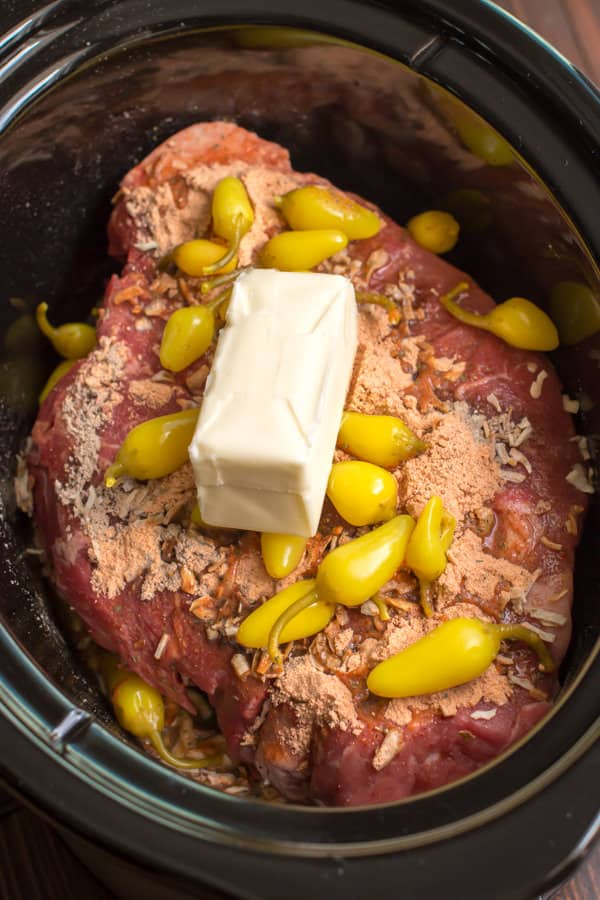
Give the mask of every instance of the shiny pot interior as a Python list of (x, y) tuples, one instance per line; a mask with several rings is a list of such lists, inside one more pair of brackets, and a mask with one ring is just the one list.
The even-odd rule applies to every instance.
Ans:
[[(56, 361), (35, 334), (19, 345), (7, 337), (16, 318), (45, 298), (56, 322), (79, 318), (101, 299), (106, 278), (118, 266), (107, 257), (105, 231), (112, 197), (123, 174), (161, 140), (192, 122), (226, 117), (290, 148), (295, 169), (314, 171), (373, 200), (400, 223), (424, 208), (445, 208), (450, 192), (467, 189), (483, 196), (483, 213), (449, 257), (498, 299), (519, 293), (545, 307), (552, 285), (563, 280), (582, 281), (599, 290), (599, 238), (591, 223), (600, 198), (593, 167), (593, 134), (600, 116), (598, 95), (576, 73), (571, 73), (572, 98), (560, 93), (567, 66), (483, 3), (446, 4), (442, 2), (406, 3), (406, 11), (339, 0), (324, 11), (313, 1), (299, 14), (290, 3), (185, 3), (55, 3), (0, 45), (0, 253), (3, 276), (0, 321), (4, 341), (0, 369), (0, 459), (2, 563), (0, 695), (14, 742), (3, 763), (27, 794), (57, 814), (57, 805), (30, 767), (50, 768), (61, 787), (59, 819), (111, 846), (111, 811), (121, 816), (123, 850), (148, 862), (166, 834), (171, 842), (161, 865), (198, 877), (199, 851), (205, 879), (241, 896), (282, 896), (261, 882), (256, 855), (266, 852), (289, 860), (323, 884), (355, 878), (350, 860), (411, 860), (442, 846), (451, 853), (476, 827), (489, 836), (503, 814), (505, 826), (527, 804), (590, 754), (597, 708), (591, 680), (598, 677), (597, 508), (591, 510), (577, 562), (573, 641), (562, 671), (563, 691), (555, 712), (517, 748), (470, 779), (405, 803), (353, 811), (266, 807), (220, 795), (186, 781), (142, 756), (118, 729), (103, 697), (62, 633), (60, 609), (49, 592), (34, 554), (28, 521), (16, 511), (12, 482), (16, 458), (34, 418), (39, 389)], [(492, 122), (513, 145), (512, 165), (491, 165), (465, 148), (444, 117), (435, 84), (445, 86)], [(567, 392), (583, 401), (577, 433), (598, 434), (598, 342), (591, 339), (553, 355)], [(327, 38), (295, 38), (289, 45), (238, 27), (255, 23), (311, 27)], [(237, 847), (241, 872), (227, 872), (220, 853)], [(584, 835), (580, 828), (563, 852), (571, 852)], [(497, 46), (481, 39), (491, 25)]]

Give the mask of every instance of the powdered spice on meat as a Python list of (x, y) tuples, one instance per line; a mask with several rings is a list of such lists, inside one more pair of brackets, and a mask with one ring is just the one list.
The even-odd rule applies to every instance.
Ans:
[[(287, 797), (332, 803), (375, 802), (399, 798), (474, 770), (524, 733), (545, 711), (556, 681), (541, 676), (530, 651), (510, 644), (478, 680), (432, 696), (386, 701), (370, 698), (363, 682), (372, 665), (409, 645), (445, 618), (463, 614), (496, 621), (507, 610), (518, 622), (554, 605), (556, 616), (541, 623), (552, 637), (551, 650), (560, 660), (568, 639), (571, 586), (568, 556), (577, 536), (564, 530), (564, 555), (536, 539), (535, 552), (521, 538), (533, 515), (541, 534), (551, 514), (563, 523), (582, 496), (569, 482), (577, 457), (557, 380), (549, 366), (540, 399), (530, 397), (531, 374), (518, 356), (526, 376), (519, 381), (514, 351), (489, 336), (479, 336), (477, 347), (465, 338), (465, 326), (445, 320), (438, 339), (439, 297), (460, 280), (461, 273), (417, 247), (390, 219), (369, 243), (353, 242), (319, 269), (347, 275), (358, 288), (380, 291), (398, 303), (402, 322), (391, 325), (385, 308), (360, 306), (360, 345), (346, 406), (359, 412), (399, 415), (429, 447), (424, 453), (398, 467), (399, 509), (417, 515), (432, 494), (439, 494), (458, 522), (446, 572), (433, 588), (434, 618), (428, 621), (421, 613), (415, 577), (402, 569), (383, 590), (392, 615), (386, 624), (370, 606), (359, 612), (341, 608), (321, 635), (287, 647), (284, 672), (279, 676), (234, 641), (239, 620), (279, 587), (263, 570), (258, 535), (218, 535), (189, 527), (196, 493), (189, 464), (164, 479), (140, 483), (127, 478), (109, 492), (101, 479), (128, 430), (143, 419), (199, 402), (211, 359), (210, 352), (190, 371), (175, 375), (161, 371), (157, 354), (163, 322), (180, 304), (199, 302), (198, 282), (157, 272), (155, 262), (181, 241), (210, 234), (210, 195), (222, 175), (241, 175), (254, 206), (255, 221), (240, 247), (240, 264), (252, 263), (265, 240), (285, 225), (274, 203), (275, 195), (303, 184), (327, 182), (291, 171), (285, 151), (227, 122), (193, 126), (170, 140), (125, 178), (111, 228), (112, 245), (129, 258), (123, 278), (109, 284), (99, 346), (43, 407), (28, 458), (41, 531), (50, 519), (46, 548), (55, 563), (58, 587), (82, 613), (97, 640), (106, 647), (118, 646), (125, 662), (187, 709), (191, 708), (181, 683), (201, 686), (216, 709), (232, 757), (256, 769)], [(326, 504), (320, 529), (290, 581), (312, 574), (325, 551), (357, 535)], [(425, 726), (434, 745), (443, 723), (445, 740), (462, 762), (455, 768), (453, 753), (420, 769), (419, 785), (411, 781)], [(545, 446), (536, 441), (537, 410), (551, 409)], [(491, 706), (469, 726), (470, 742), (463, 741), (464, 716), (484, 703)], [(68, 579), (89, 567), (91, 583), (73, 592)], [(473, 300), (486, 310), (491, 301), (473, 286)], [(117, 611), (117, 596), (127, 598), (127, 622)], [(314, 763), (318, 758), (326, 762), (323, 783)], [(520, 484), (505, 484), (508, 471)], [(551, 511), (536, 515), (541, 502)], [(478, 349), (489, 340), (487, 357)]]

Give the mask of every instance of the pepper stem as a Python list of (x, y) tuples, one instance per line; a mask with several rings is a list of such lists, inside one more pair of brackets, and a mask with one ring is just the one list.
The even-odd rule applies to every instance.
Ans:
[(430, 597), (430, 582), (419, 579), (420, 595), (420, 600), (421, 606), (426, 617), (431, 618), (433, 614), (433, 609)]
[(500, 638), (504, 640), (516, 640), (521, 641), (529, 645), (536, 653), (541, 665), (545, 672), (552, 672), (554, 668), (554, 663), (545, 644), (537, 634), (525, 626), (516, 624), (498, 624), (495, 627)]
[(376, 593), (371, 599), (373, 603), (377, 606), (379, 612), (379, 616), (382, 621), (388, 621), (390, 618), (386, 602), (380, 593)]
[(109, 466), (105, 473), (104, 480), (105, 486), (108, 488), (112, 488), (116, 483), (119, 478), (126, 474), (125, 466), (120, 462), (116, 461), (111, 465)]
[(227, 251), (222, 257), (211, 264), (203, 267), (202, 271), (204, 276), (216, 273), (220, 269), (228, 264), (237, 254), (242, 234), (243, 216), (239, 213), (235, 220), (234, 229), (234, 235)]
[(51, 339), (54, 337), (56, 330), (49, 322), (47, 316), (48, 304), (45, 302), (41, 302), (36, 309), (36, 320), (41, 332), (47, 337)]
[(281, 668), (282, 663), (282, 659), (279, 649), (280, 640), (283, 629), (298, 615), (315, 602), (315, 593), (314, 588), (300, 597), (285, 610), (281, 614), (273, 625), (269, 634), (267, 645), (268, 652), (274, 664)]
[(442, 305), (447, 311), (460, 321), (467, 324), (484, 329), (488, 329), (487, 316), (478, 314), (465, 310), (454, 301), (453, 299), (469, 289), (469, 284), (466, 282), (461, 282), (446, 294), (439, 298)]
[(356, 294), (356, 302), (360, 304), (372, 304), (381, 306), (387, 310), (389, 321), (393, 324), (397, 324), (401, 318), (399, 309), (392, 299), (383, 294), (367, 291), (358, 291)]
[(161, 735), (158, 731), (153, 731), (149, 736), (151, 742), (155, 750), (164, 761), (173, 766), (182, 769), (197, 769), (220, 764), (224, 760), (221, 754), (205, 757), (199, 759), (187, 758), (183, 758), (175, 756), (167, 749)]
[(226, 284), (228, 284), (236, 279), (240, 270), (239, 268), (231, 272), (222, 275), (208, 278), (200, 284), (200, 290), (202, 294), (207, 294), (216, 287)]

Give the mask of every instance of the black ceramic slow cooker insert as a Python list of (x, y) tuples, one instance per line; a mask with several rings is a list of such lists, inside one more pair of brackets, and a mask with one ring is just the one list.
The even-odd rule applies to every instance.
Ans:
[[(480, 191), (490, 212), (483, 227), (469, 230), (450, 259), (497, 297), (520, 293), (545, 307), (553, 283), (566, 280), (584, 282), (600, 293), (599, 183), (600, 97), (587, 80), (541, 40), (484, 0), (411, 0), (370, 3), (353, 0), (259, 0), (58, 0), (43, 7), (11, 0), (0, 11), (0, 224), (2, 359), (0, 363), (0, 541), (0, 771), (9, 784), (59, 826), (82, 857), (124, 896), (172, 897), (229, 896), (259, 900), (286, 898), (387, 898), (392, 891), (410, 897), (527, 898), (564, 876), (589, 845), (598, 827), (598, 650), (597, 507), (591, 509), (577, 561), (573, 641), (562, 671), (563, 691), (552, 713), (519, 745), (469, 779), (402, 803), (347, 810), (268, 805), (219, 794), (183, 778), (148, 758), (118, 730), (106, 703), (61, 631), (60, 611), (31, 552), (30, 526), (16, 509), (13, 486), (16, 458), (35, 416), (37, 393), (53, 363), (35, 337), (21, 350), (5, 337), (25, 306), (47, 299), (56, 322), (77, 318), (99, 300), (112, 265), (107, 257), (105, 230), (112, 196), (122, 175), (166, 136), (198, 120), (229, 118), (289, 147), (295, 168), (316, 171), (378, 203), (400, 223), (424, 208), (440, 208), (449, 192), (465, 189)], [(437, 114), (434, 100), (441, 87), (481, 114), (513, 147), (514, 161), (502, 167), (466, 149)], [(598, 344), (592, 338), (553, 355), (566, 390), (581, 401), (578, 433), (598, 435)], [(230, 72), (245, 73), (244, 91), (227, 91)], [(286, 35), (257, 29), (266, 26), (296, 29)]]

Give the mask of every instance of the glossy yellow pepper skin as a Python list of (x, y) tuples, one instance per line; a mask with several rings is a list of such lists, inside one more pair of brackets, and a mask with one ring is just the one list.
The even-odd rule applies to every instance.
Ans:
[(166, 323), (161, 340), (160, 353), (160, 360), (162, 368), (174, 372), (179, 372), (186, 368), (202, 356), (212, 343), (215, 333), (215, 316), (212, 308), (209, 304), (202, 306), (184, 307), (173, 312)]
[(164, 744), (161, 733), (164, 727), (164, 703), (159, 692), (133, 673), (126, 673), (126, 677), (118, 680), (111, 696), (116, 717), (123, 729), (141, 739), (149, 739), (162, 760), (175, 767), (185, 769), (194, 769), (217, 764), (221, 761), (221, 757), (217, 756), (200, 759), (183, 759), (170, 753)]
[(381, 415), (371, 415), (353, 412), (344, 412), (336, 446), (357, 458), (388, 469), (396, 467), (399, 463), (416, 455), (426, 449), (426, 445), (397, 417)]
[(433, 612), (428, 597), (429, 585), (443, 573), (447, 564), (447, 552), (452, 542), (456, 521), (444, 508), (440, 497), (435, 495), (430, 498), (418, 519), (407, 546), (405, 563), (418, 577), (421, 590), (421, 601), (425, 615), (430, 616)]
[(575, 345), (599, 332), (600, 328), (600, 296), (596, 296), (590, 287), (583, 282), (564, 281), (555, 285), (551, 293), (549, 306), (550, 314), (559, 331), (561, 343), (568, 345)]
[(47, 381), (39, 396), (39, 403), (41, 405), (54, 387), (63, 377), (74, 366), (77, 361), (76, 359), (67, 359), (60, 363), (59, 363), (49, 376)]
[(260, 263), (263, 267), (277, 269), (283, 271), (308, 271), (328, 258), (346, 247), (348, 243), (348, 238), (341, 230), (331, 229), (322, 229), (306, 231), (284, 231), (271, 238), (264, 246), (259, 255)]
[(496, 167), (510, 166), (514, 161), (514, 153), (510, 145), (502, 136), (476, 114), (465, 108), (461, 108), (457, 105), (452, 119), (459, 137), (466, 148), (489, 165)]
[(120, 477), (127, 476), (140, 480), (144, 480), (163, 477), (179, 469), (188, 459), (188, 448), (193, 436), (199, 412), (198, 407), (148, 420), (133, 428), (126, 437), (117, 454), (115, 461), (106, 471), (104, 480), (107, 487), (112, 487)]
[(417, 215), (410, 219), (406, 226), (409, 233), (416, 243), (425, 249), (436, 254), (443, 254), (453, 249), (458, 240), (460, 229), (459, 224), (451, 214), (445, 211), (431, 210)]
[(316, 598), (332, 609), (339, 603), (348, 607), (358, 606), (377, 594), (402, 564), (410, 535), (414, 527), (414, 520), (408, 515), (399, 515), (370, 532), (343, 545), (339, 546), (325, 557), (318, 568), (314, 587), (303, 593), (298, 587), (298, 593), (294, 600), (284, 609), (273, 623), (268, 638), (268, 648), (270, 656), (276, 664), (281, 664), (279, 645), (288, 628)]
[[(228, 249), (224, 245), (205, 239), (195, 239), (180, 244), (172, 251), (171, 258), (182, 272), (192, 277), (199, 277), (205, 274), (206, 267), (214, 264), (223, 258)], [(237, 258), (235, 254), (228, 263), (215, 271), (220, 274), (231, 272), (236, 268)]]
[(36, 318), (38, 326), (44, 335), (48, 337), (58, 354), (67, 359), (77, 359), (85, 357), (96, 346), (96, 332), (94, 327), (84, 323), (67, 323), (57, 327), (52, 327), (47, 318), (48, 303), (40, 303), (36, 310)]
[(354, 201), (340, 192), (318, 185), (312, 185), (292, 190), (275, 200), (275, 204), (280, 210), (292, 230), (339, 229), (351, 240), (370, 238), (378, 233), (382, 226), (382, 222), (374, 212)]
[(216, 235), (227, 241), (229, 248), (225, 254), (203, 267), (202, 274), (207, 275), (223, 271), (237, 255), (241, 238), (249, 231), (254, 221), (254, 211), (244, 184), (238, 177), (228, 176), (219, 181), (214, 189), (211, 208), (213, 230)]
[(482, 675), (498, 654), (502, 639), (524, 641), (536, 652), (545, 671), (550, 672), (553, 668), (553, 662), (541, 638), (532, 631), (520, 625), (486, 623), (478, 619), (457, 618), (442, 623), (426, 635), (399, 653), (379, 664), (372, 670), (367, 679), (367, 686), (372, 693), (385, 698), (400, 698), (435, 693), (466, 683)]
[(348, 607), (359, 606), (379, 591), (391, 578), (404, 561), (407, 545), (415, 525), (413, 518), (407, 515), (399, 515), (369, 532), (336, 548), (323, 559), (317, 571), (316, 587), (319, 598), (331, 604), (339, 603)]
[(454, 127), (463, 145), (475, 155), (491, 166), (507, 166), (513, 163), (515, 158), (511, 145), (483, 119), (467, 106), (445, 90), (436, 85), (430, 84), (428, 90)]
[(263, 561), (268, 574), (275, 579), (282, 579), (295, 570), (303, 556), (308, 539), (294, 535), (271, 533), (261, 533), (261, 549)]
[(398, 486), (395, 478), (390, 472), (383, 468), (364, 461), (345, 461), (333, 464), (329, 478), (327, 489), (327, 495), (339, 514), (350, 524), (359, 527), (389, 520), (395, 514), (398, 494)]
[(326, 627), (334, 613), (334, 607), (318, 598), (315, 587), (315, 579), (306, 579), (295, 583), (282, 590), (266, 601), (245, 619), (238, 630), (236, 640), (247, 648), (266, 648), (273, 627), (282, 614), (300, 599), (305, 598), (304, 608), (280, 632), (280, 642), (285, 643), (314, 635)]
[(114, 691), (119, 684), (127, 678), (131, 676), (131, 672), (121, 666), (116, 655), (107, 652), (101, 654), (100, 665), (100, 671), (106, 691), (112, 697)]
[(462, 282), (448, 293), (440, 298), (440, 302), (449, 313), (462, 322), (492, 333), (510, 345), (520, 349), (543, 351), (550, 351), (556, 349), (559, 343), (558, 332), (550, 317), (529, 300), (518, 297), (511, 298), (497, 305), (488, 313), (482, 315), (470, 312), (464, 309), (455, 302), (454, 298), (468, 289), (468, 283)]

